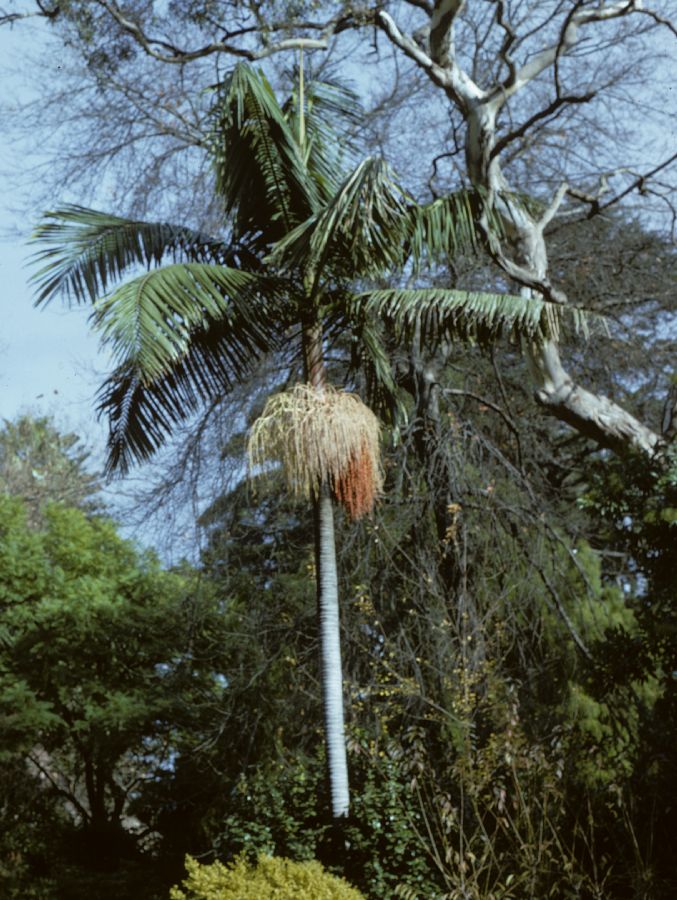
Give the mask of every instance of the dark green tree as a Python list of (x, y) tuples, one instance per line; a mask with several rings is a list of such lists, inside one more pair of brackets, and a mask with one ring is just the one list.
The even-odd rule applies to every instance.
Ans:
[[(207, 595), (198, 593), (195, 575), (163, 572), (152, 554), (142, 554), (117, 535), (114, 524), (53, 503), (44, 508), (42, 527), (29, 527), (21, 501), (2, 496), (0, 535), (0, 606), (2, 610), (0, 676), (1, 757), (8, 773), (14, 771), (18, 783), (4, 782), (3, 831), (11, 840), (17, 827), (24, 845), (4, 847), (3, 876), (12, 884), (11, 853), (17, 854), (18, 869), (32, 859), (33, 875), (43, 872), (68, 880), (64, 863), (115, 872), (121, 864), (138, 863), (150, 848), (161, 851), (162, 837), (143, 802), (144, 788), (171, 773), (181, 753), (190, 751), (192, 734), (201, 730), (202, 711), (220, 706), (225, 692), (222, 610)], [(55, 812), (54, 823), (41, 820), (41, 829), (54, 829), (48, 841), (52, 851), (41, 857), (40, 846), (48, 834), (26, 838), (26, 827), (10, 804), (20, 786), (35, 808)]]

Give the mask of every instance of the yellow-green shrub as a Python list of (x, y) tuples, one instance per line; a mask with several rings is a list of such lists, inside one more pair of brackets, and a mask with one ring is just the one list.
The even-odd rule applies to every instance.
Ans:
[(278, 857), (260, 856), (254, 865), (242, 854), (232, 863), (226, 866), (218, 862), (208, 865), (202, 865), (190, 857), (186, 858), (187, 876), (180, 887), (173, 887), (170, 892), (170, 900), (348, 900), (363, 900), (363, 895), (344, 880), (329, 873), (316, 861), (296, 862)]

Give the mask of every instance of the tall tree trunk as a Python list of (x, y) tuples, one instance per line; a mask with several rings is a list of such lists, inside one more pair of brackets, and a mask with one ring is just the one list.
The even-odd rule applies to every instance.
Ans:
[[(318, 495), (313, 502), (317, 596), (321, 652), (321, 670), (325, 739), (332, 811), (334, 819), (346, 817), (349, 812), (349, 790), (345, 734), (337, 567), (336, 558), (333, 503), (328, 484), (323, 483)], [(303, 328), (304, 361), (307, 381), (318, 391), (322, 391), (326, 383), (322, 344), (322, 330), (319, 322), (313, 320)]]
[(332, 814), (335, 819), (347, 816), (349, 812), (349, 791), (345, 735), (338, 585), (335, 545), (333, 501), (326, 483), (314, 503), (315, 533), (315, 547), (319, 625), (320, 631), (324, 725)]

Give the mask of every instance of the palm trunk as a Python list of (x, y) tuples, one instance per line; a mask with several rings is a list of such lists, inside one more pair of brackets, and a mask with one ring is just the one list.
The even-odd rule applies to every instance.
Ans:
[[(325, 738), (332, 813), (334, 820), (346, 817), (349, 812), (349, 792), (344, 720), (343, 687), (340, 638), (340, 625), (333, 503), (328, 484), (324, 483), (313, 503), (317, 596), (321, 653), (321, 669)], [(314, 322), (305, 327), (303, 333), (304, 360), (307, 380), (317, 390), (322, 390), (326, 382), (322, 348), (321, 324)]]
[(347, 816), (349, 811), (349, 793), (345, 737), (338, 586), (335, 544), (333, 502), (327, 485), (323, 485), (319, 497), (314, 501), (315, 538), (318, 608), (321, 650), (321, 664), (325, 737), (332, 815), (336, 819)]

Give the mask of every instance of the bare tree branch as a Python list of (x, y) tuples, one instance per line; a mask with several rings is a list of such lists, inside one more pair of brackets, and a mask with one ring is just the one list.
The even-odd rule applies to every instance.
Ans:
[(31, 12), (17, 13), (9, 13), (0, 9), (0, 25), (11, 24), (18, 21), (36, 17), (43, 17), (46, 15), (39, 10)]
[(557, 213), (569, 189), (567, 184), (563, 183), (557, 191), (552, 201), (539, 220), (539, 226), (542, 232), (544, 230)]
[(440, 65), (424, 52), (416, 42), (402, 33), (390, 15), (380, 9), (376, 14), (376, 23), (387, 35), (394, 45), (400, 49), (426, 71), (433, 82), (444, 89), (448, 96), (462, 109), (466, 109), (473, 103), (484, 98), (485, 94), (465, 72), (451, 58), (446, 66)]
[[(161, 62), (181, 65), (194, 60), (218, 53), (222, 53), (252, 61), (261, 60), (283, 51), (297, 49), (327, 49), (329, 38), (347, 26), (346, 16), (338, 16), (323, 23), (307, 22), (271, 23), (270, 30), (275, 31), (291, 27), (301, 29), (313, 29), (321, 31), (322, 37), (318, 39), (303, 37), (286, 38), (255, 50), (226, 41), (215, 41), (198, 48), (186, 49), (157, 37), (149, 36), (139, 25), (124, 14), (118, 5), (107, 0), (96, 0), (99, 6), (106, 10), (122, 29), (134, 39), (149, 56)], [(242, 34), (260, 30), (253, 27), (249, 29), (242, 29), (235, 34)]]
[(573, 48), (578, 41), (578, 27), (595, 22), (609, 21), (636, 12), (641, 8), (642, 0), (624, 0), (608, 5), (604, 3), (593, 9), (583, 8), (583, 0), (578, 0), (574, 8), (567, 17), (562, 28), (559, 41), (551, 47), (538, 53), (493, 91), (494, 102), (501, 106), (512, 96), (547, 69), (555, 64), (559, 57)]
[(647, 183), (653, 176), (667, 167), (677, 160), (677, 151), (673, 155), (649, 171), (640, 175), (637, 175), (634, 181), (623, 191), (599, 207), (597, 211), (600, 212), (617, 203), (635, 190), (642, 192), (646, 189)]
[(677, 38), (677, 27), (674, 22), (666, 17), (664, 17), (652, 10), (644, 9), (639, 8), (638, 12), (648, 16), (658, 24), (667, 28)]
[(492, 157), (497, 156), (510, 144), (524, 136), (537, 122), (555, 115), (562, 107), (568, 104), (583, 104), (591, 101), (597, 94), (597, 90), (592, 90), (580, 95), (574, 94), (556, 97), (550, 104), (535, 113), (516, 129), (497, 140), (491, 152)]

